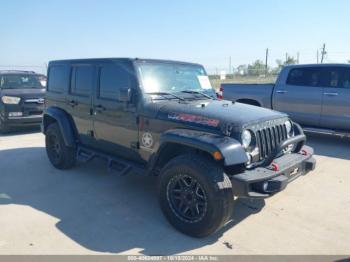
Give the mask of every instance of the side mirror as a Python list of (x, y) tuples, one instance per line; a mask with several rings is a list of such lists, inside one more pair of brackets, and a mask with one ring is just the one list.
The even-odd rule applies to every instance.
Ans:
[(131, 88), (120, 88), (119, 90), (118, 97), (118, 101), (123, 102), (130, 102), (131, 100), (132, 93)]

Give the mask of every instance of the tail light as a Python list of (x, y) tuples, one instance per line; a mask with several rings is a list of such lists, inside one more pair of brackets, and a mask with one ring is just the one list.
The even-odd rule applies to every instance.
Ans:
[(217, 97), (220, 101), (221, 100), (223, 99), (223, 95), (224, 89), (222, 86), (220, 86), (219, 91), (217, 93)]

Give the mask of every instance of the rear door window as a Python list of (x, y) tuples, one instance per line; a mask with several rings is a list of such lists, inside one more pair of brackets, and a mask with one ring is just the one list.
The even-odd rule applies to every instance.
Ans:
[(89, 65), (83, 66), (77, 66), (73, 67), (72, 73), (71, 84), (71, 94), (81, 96), (86, 96), (86, 97), (90, 95), (92, 89), (94, 78), (94, 67)]
[(323, 85), (324, 79), (321, 70), (318, 68), (306, 67), (308, 68), (300, 68), (292, 69), (289, 74), (287, 81), (288, 86), (289, 85), (300, 86), (309, 86), (314, 87)]

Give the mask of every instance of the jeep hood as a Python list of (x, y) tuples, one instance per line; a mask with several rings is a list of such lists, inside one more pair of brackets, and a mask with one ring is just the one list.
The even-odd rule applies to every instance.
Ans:
[(181, 122), (191, 125), (191, 124), (212, 127), (219, 127), (225, 125), (229, 125), (236, 130), (240, 130), (248, 126), (270, 120), (274, 120), (289, 117), (285, 114), (264, 108), (238, 103), (232, 103), (231, 101), (221, 100), (211, 100), (205, 101), (200, 101), (182, 102), (168, 101), (161, 106), (159, 112), (159, 118), (167, 118), (170, 120)]

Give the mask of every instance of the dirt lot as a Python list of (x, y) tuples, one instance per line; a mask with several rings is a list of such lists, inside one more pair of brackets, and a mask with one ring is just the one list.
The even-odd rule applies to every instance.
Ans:
[(41, 133), (32, 132), (0, 136), (0, 254), (86, 254), (90, 253), (165, 254), (187, 253), (192, 254), (350, 254), (350, 141), (326, 136), (309, 136), (309, 144), (315, 148), (318, 163), (316, 171), (298, 179), (288, 186), (286, 190), (275, 196), (264, 201), (237, 200), (232, 222), (223, 230), (210, 238), (202, 239), (193, 239), (178, 233), (167, 223), (158, 206), (154, 179), (130, 175), (123, 177), (108, 174), (103, 162), (97, 161), (84, 165), (79, 165), (75, 169), (64, 172), (56, 170), (48, 162), (44, 146), (44, 137)]

